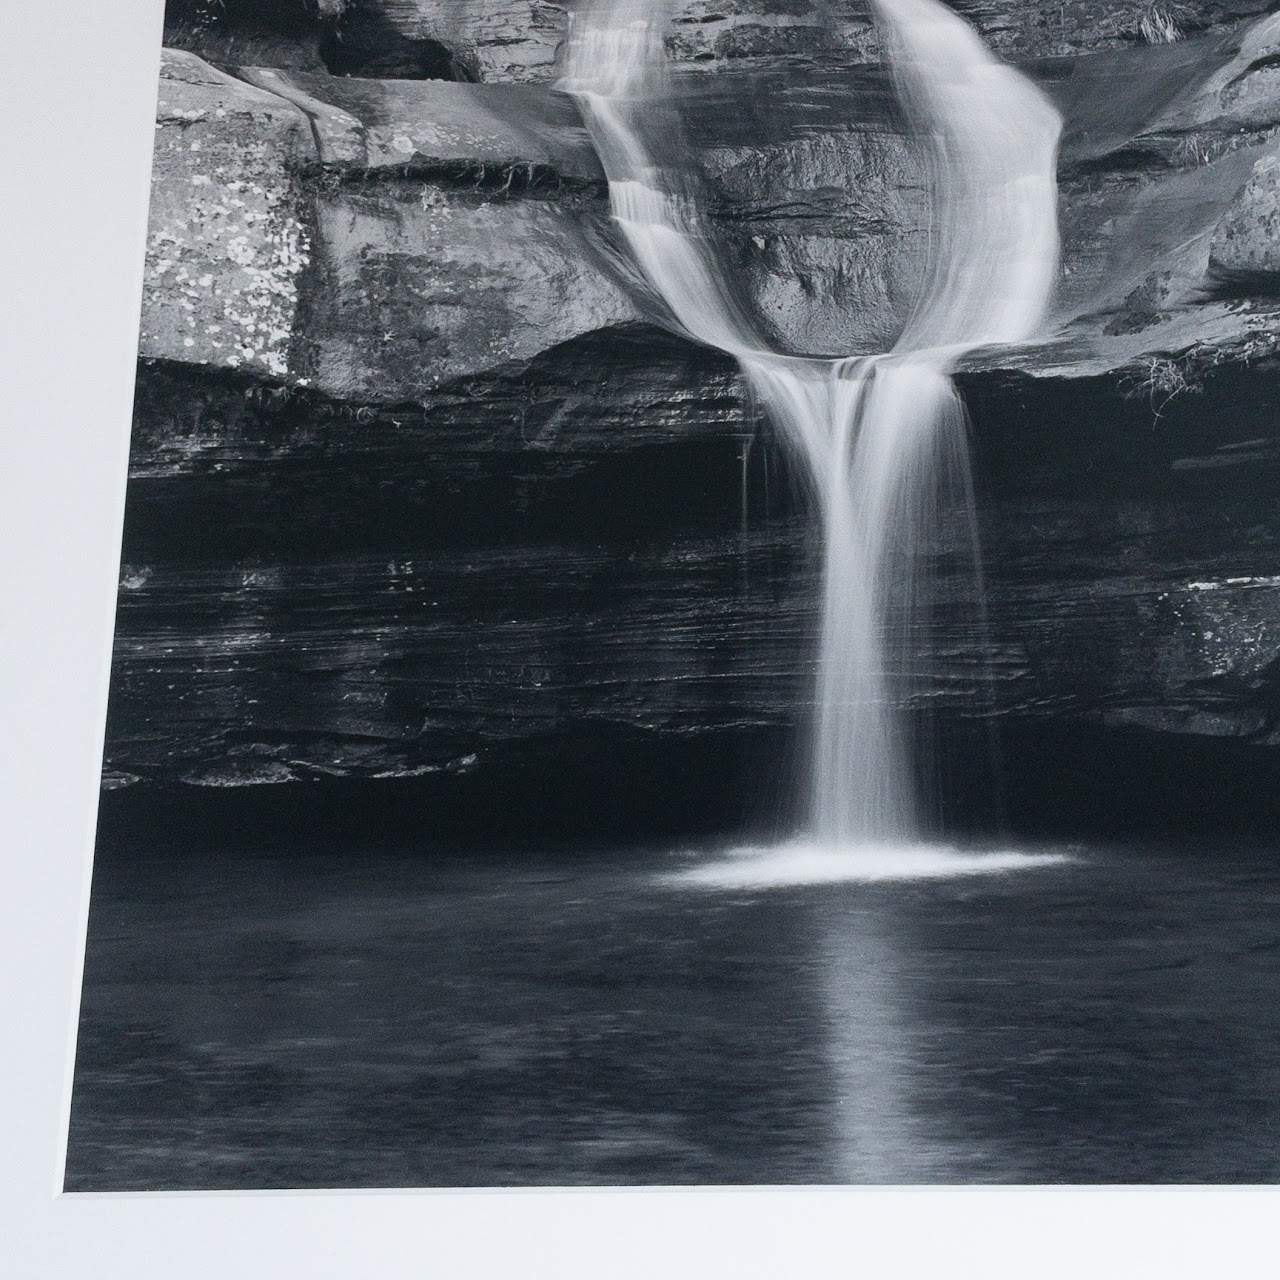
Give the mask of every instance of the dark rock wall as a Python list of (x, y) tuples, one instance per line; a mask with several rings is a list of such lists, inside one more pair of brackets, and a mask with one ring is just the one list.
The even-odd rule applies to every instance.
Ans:
[[(266, 396), (241, 381), (213, 386), (168, 367), (144, 372), (128, 514), (108, 763), (114, 777), (227, 783), (318, 776), (404, 776), (474, 763), (487, 753), (597, 728), (681, 735), (802, 726), (810, 708), (817, 586), (807, 498), (784, 450), (746, 406), (726, 362), (643, 329), (569, 344), (521, 375), (435, 405), (362, 413), (324, 400)], [(1280, 657), (1280, 439), (1274, 427), (1280, 384), (1272, 374), (1221, 374), (1199, 393), (1160, 399), (1111, 380), (1070, 384), (973, 378), (969, 387), (991, 620), (980, 628), (961, 519), (944, 519), (935, 556), (938, 610), (925, 644), (923, 703), (947, 715), (1082, 719), (1109, 725), (1277, 742)]]

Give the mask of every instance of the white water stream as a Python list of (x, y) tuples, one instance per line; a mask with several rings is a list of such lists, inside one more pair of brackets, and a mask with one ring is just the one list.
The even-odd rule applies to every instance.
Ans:
[(892, 352), (831, 360), (791, 356), (766, 348), (717, 264), (713, 242), (674, 175), (686, 157), (660, 154), (671, 138), (659, 125), (668, 104), (661, 3), (656, 0), (596, 0), (575, 12), (563, 88), (577, 99), (609, 180), (612, 213), (638, 270), (685, 336), (732, 354), (774, 422), (806, 463), (820, 504), (825, 559), (822, 631), (806, 845), (831, 850), (918, 844), (926, 834), (901, 704), (905, 690), (887, 674), (924, 602), (916, 549), (933, 521), (944, 486), (969, 492), (966, 418), (950, 376), (959, 357), (981, 345), (1018, 343), (1031, 336), (1045, 315), (1058, 264), (1055, 167), (1061, 118), (1031, 81), (996, 60), (972, 28), (939, 0), (871, 0), (900, 104), (925, 160), (930, 195), (928, 255), (920, 295)]

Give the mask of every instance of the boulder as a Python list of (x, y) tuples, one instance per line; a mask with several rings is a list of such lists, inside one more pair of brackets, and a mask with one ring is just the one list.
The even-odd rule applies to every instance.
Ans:
[(709, 0), (675, 0), (668, 43), (671, 56), (677, 64), (702, 71), (771, 67), (820, 62), (850, 63), (871, 61), (877, 48), (867, 4), (845, 0), (802, 0), (798, 3), (770, 4), (755, 0), (731, 0), (726, 5)]
[[(423, 45), (433, 44), (449, 51), (456, 67), (451, 77), (491, 81), (524, 81), (554, 79), (557, 52), (563, 40), (567, 19), (564, 5), (535, 0), (352, 0), (336, 27), (340, 38), (348, 39), (346, 32), (379, 22), (402, 39)], [(366, 66), (358, 68), (364, 76), (374, 72)]]
[(1177, 44), (1098, 53), (1041, 70), (1046, 88), (1062, 107), (1067, 123), (1060, 174), (1064, 262), (1052, 333), (1020, 354), (984, 354), (974, 365), (991, 368), (1001, 364), (1049, 377), (1084, 377), (1118, 371), (1181, 390), (1221, 363), (1256, 360), (1276, 349), (1278, 303), (1258, 273), (1224, 271), (1219, 261), (1230, 231), (1237, 231), (1266, 182), (1246, 193), (1254, 174), (1273, 152), (1277, 101), (1265, 110), (1260, 86), (1245, 114), (1234, 91), (1263, 74), (1280, 31), (1280, 19), (1269, 17), (1227, 37), (1210, 35)]
[(781, 129), (764, 145), (709, 145), (700, 155), (709, 193), (708, 205), (717, 224), (728, 267), (743, 284), (772, 342), (796, 353), (827, 355), (867, 354), (890, 349), (907, 317), (920, 281), (926, 233), (921, 219), (926, 199), (918, 157), (890, 129), (870, 127), (816, 135), (799, 132), (789, 138)]
[(1254, 164), (1251, 178), (1238, 194), (1215, 228), (1210, 248), (1210, 270), (1219, 279), (1257, 288), (1276, 287), (1280, 282), (1280, 151), (1270, 150)]
[(387, 81), (284, 72), (261, 68), (242, 68), (244, 78), (293, 102), (308, 115), (316, 129), (320, 156), (325, 165), (356, 170), (393, 170), (401, 174), (430, 176), (467, 166), (477, 174), (486, 171), (542, 170), (559, 182), (603, 183), (604, 175), (576, 109), (567, 97), (534, 87), (511, 84), (478, 85), (438, 81)]
[(952, 6), (972, 22), (999, 54), (1012, 60), (1073, 56), (1105, 49), (1174, 45), (1187, 38), (1210, 32), (1229, 32), (1243, 22), (1268, 12), (1273, 6), (1266, 0), (1197, 0), (1194, 4), (1174, 0), (1065, 0), (1026, 4), (1026, 0), (951, 0)]
[(569, 338), (636, 319), (636, 310), (591, 245), (605, 211), (599, 166), (569, 100), (508, 85), (361, 81), (256, 68), (235, 79), (185, 52), (166, 54), (151, 219), (141, 355), (267, 376), (355, 399), (393, 402), (420, 397), (442, 382), (528, 358)]
[(434, 185), (352, 184), (317, 199), (317, 257), (312, 277), (305, 348), (297, 363), (310, 385), (330, 395), (355, 402), (416, 402), (452, 380), (523, 362), (568, 339), (634, 321), (637, 313), (626, 295), (583, 251), (581, 222), (551, 201), (442, 190)]
[(310, 213), (299, 170), (316, 157), (307, 118), (288, 101), (229, 77), (190, 54), (168, 50), (163, 57), (143, 293), (140, 354), (279, 377), (287, 375), (297, 310), (299, 279), (311, 258)]

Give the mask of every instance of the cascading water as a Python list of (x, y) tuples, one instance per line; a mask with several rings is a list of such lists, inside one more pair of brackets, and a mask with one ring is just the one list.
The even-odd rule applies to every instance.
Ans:
[(896, 88), (913, 134), (924, 142), (931, 211), (928, 257), (921, 292), (893, 351), (881, 355), (827, 359), (789, 356), (767, 348), (719, 268), (692, 201), (682, 193), (676, 172), (682, 157), (656, 155), (651, 145), (666, 107), (663, 28), (654, 0), (600, 0), (575, 14), (564, 89), (577, 99), (608, 177), (612, 212), (635, 265), (680, 332), (735, 356), (756, 396), (808, 466), (821, 513), (824, 551), (823, 611), (807, 844), (827, 848), (918, 843), (925, 834), (904, 720), (894, 708), (905, 692), (888, 677), (886, 657), (906, 645), (924, 595), (915, 570), (919, 542), (931, 525), (943, 486), (969, 487), (965, 415), (950, 376), (959, 357), (980, 345), (1017, 343), (1030, 337), (1044, 316), (1057, 271), (1056, 154), (1062, 119), (1030, 81), (995, 59), (969, 25), (938, 0), (871, 0)]

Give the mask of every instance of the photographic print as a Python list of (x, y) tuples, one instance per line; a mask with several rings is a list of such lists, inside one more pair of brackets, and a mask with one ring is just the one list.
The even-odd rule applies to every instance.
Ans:
[(69, 1192), (488, 1187), (1272, 1183), (1280, 1170), (1280, 419), (1280, 17), (1266, 0), (169, 0), (165, 17), (119, 595), (65, 1176)]

